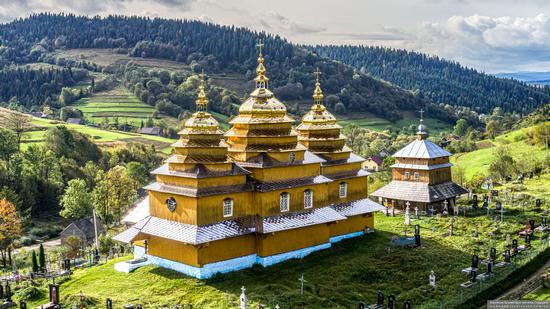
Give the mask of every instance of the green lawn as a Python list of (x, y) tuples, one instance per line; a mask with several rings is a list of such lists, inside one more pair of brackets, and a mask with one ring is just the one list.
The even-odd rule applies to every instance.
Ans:
[[(419, 124), (419, 116), (412, 112), (402, 112), (403, 118), (395, 122), (391, 122), (387, 120), (370, 113), (353, 113), (353, 115), (336, 115), (339, 124), (345, 127), (353, 123), (357, 126), (377, 131), (381, 131), (385, 130), (389, 127), (396, 129), (401, 129), (409, 126), (412, 124), (416, 126)], [(432, 135), (436, 135), (443, 130), (448, 132), (452, 130), (452, 124), (445, 123), (437, 119), (431, 118), (425, 118), (424, 122)]]
[(540, 288), (528, 294), (521, 299), (525, 300), (529, 300), (544, 301), (550, 301), (550, 288), (540, 287)]
[(526, 132), (532, 128), (523, 128), (498, 136), (492, 141), (486, 141), (482, 144), (494, 144), (490, 147), (481, 149), (472, 152), (461, 154), (455, 154), (452, 159), (453, 163), (459, 166), (463, 166), (465, 169), (465, 178), (468, 179), (477, 174), (484, 174), (493, 160), (495, 150), (500, 146), (506, 146), (512, 156), (516, 161), (525, 160), (539, 160), (545, 158), (545, 148), (541, 146), (530, 145), (525, 137)]

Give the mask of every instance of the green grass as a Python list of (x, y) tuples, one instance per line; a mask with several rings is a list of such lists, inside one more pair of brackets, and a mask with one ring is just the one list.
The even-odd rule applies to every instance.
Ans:
[[(352, 124), (368, 129), (378, 131), (386, 130), (389, 126), (395, 129), (401, 129), (404, 127), (409, 127), (411, 124), (415, 126), (419, 124), (419, 117), (412, 112), (406, 112), (402, 112), (403, 118), (395, 122), (391, 122), (387, 120), (370, 113), (353, 113), (353, 115), (336, 115), (339, 124), (345, 127)], [(432, 135), (436, 135), (443, 130), (448, 132), (452, 130), (452, 124), (446, 123), (434, 118), (425, 118), (424, 122)]]
[(539, 160), (545, 158), (545, 148), (542, 146), (531, 145), (526, 138), (526, 132), (532, 128), (523, 128), (498, 136), (492, 141), (485, 141), (482, 143), (488, 145), (492, 143), (491, 147), (481, 149), (467, 153), (455, 154), (452, 158), (452, 162), (459, 166), (463, 166), (465, 169), (465, 179), (469, 179), (478, 174), (485, 174), (489, 166), (493, 160), (495, 150), (500, 146), (506, 146), (512, 156), (516, 161), (527, 160)]
[(544, 301), (550, 301), (550, 288), (541, 287), (536, 290), (528, 294), (521, 299), (525, 300), (529, 300)]

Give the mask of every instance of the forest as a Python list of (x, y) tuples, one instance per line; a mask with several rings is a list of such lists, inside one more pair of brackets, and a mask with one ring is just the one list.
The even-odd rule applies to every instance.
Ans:
[(258, 50), (256, 45), (260, 37), (264, 40), (265, 47), (264, 52), (272, 89), (284, 100), (309, 100), (313, 89), (313, 71), (318, 67), (323, 73), (321, 79), (330, 109), (341, 103), (339, 112), (368, 111), (394, 122), (401, 117), (400, 110), (418, 110), (422, 107), (433, 111), (442, 120), (451, 122), (457, 120), (454, 115), (410, 92), (363, 74), (347, 65), (318, 56), (277, 36), (254, 32), (244, 28), (222, 26), (195, 21), (183, 20), (153, 19), (141, 17), (110, 16), (106, 18), (44, 13), (29, 16), (0, 26), (0, 39), (4, 43), (0, 50), (0, 64), (7, 65), (42, 62), (50, 58), (49, 53), (61, 49), (92, 48), (113, 48), (115, 52), (128, 54), (134, 57), (157, 58), (173, 60), (188, 64), (197, 73), (203, 69), (207, 72), (234, 72), (242, 74), (249, 80), (253, 78)]
[(456, 62), (448, 61), (435, 56), (431, 56), (417, 52), (383, 47), (367, 46), (338, 46), (334, 45), (324, 46), (317, 45), (308, 49), (321, 56), (340, 61), (352, 66), (364, 73), (390, 82), (398, 86), (411, 91), (420, 93), (422, 97), (426, 98), (435, 103), (445, 103), (457, 106), (464, 106), (485, 114), (490, 113), (495, 107), (499, 107), (506, 112), (514, 112), (522, 114), (526, 114), (549, 101), (550, 97), (550, 86), (540, 87), (530, 86), (523, 82), (510, 79), (503, 79), (465, 67)]

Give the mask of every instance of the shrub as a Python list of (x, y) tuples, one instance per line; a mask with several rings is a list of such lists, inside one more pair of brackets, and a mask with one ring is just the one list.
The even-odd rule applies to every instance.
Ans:
[(40, 299), (45, 297), (46, 292), (36, 286), (30, 285), (29, 286), (22, 288), (15, 292), (15, 294), (16, 298), (20, 299), (29, 300), (31, 301)]

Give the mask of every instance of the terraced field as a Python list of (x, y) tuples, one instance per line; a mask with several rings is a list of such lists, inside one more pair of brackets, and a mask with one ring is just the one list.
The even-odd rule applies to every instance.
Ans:
[(118, 123), (127, 123), (131, 125), (139, 127), (142, 121), (144, 122), (151, 116), (155, 108), (142, 102), (125, 88), (119, 87), (112, 90), (97, 93), (89, 97), (80, 99), (73, 107), (77, 108), (83, 112), (86, 119), (89, 123), (115, 123), (118, 117)]

